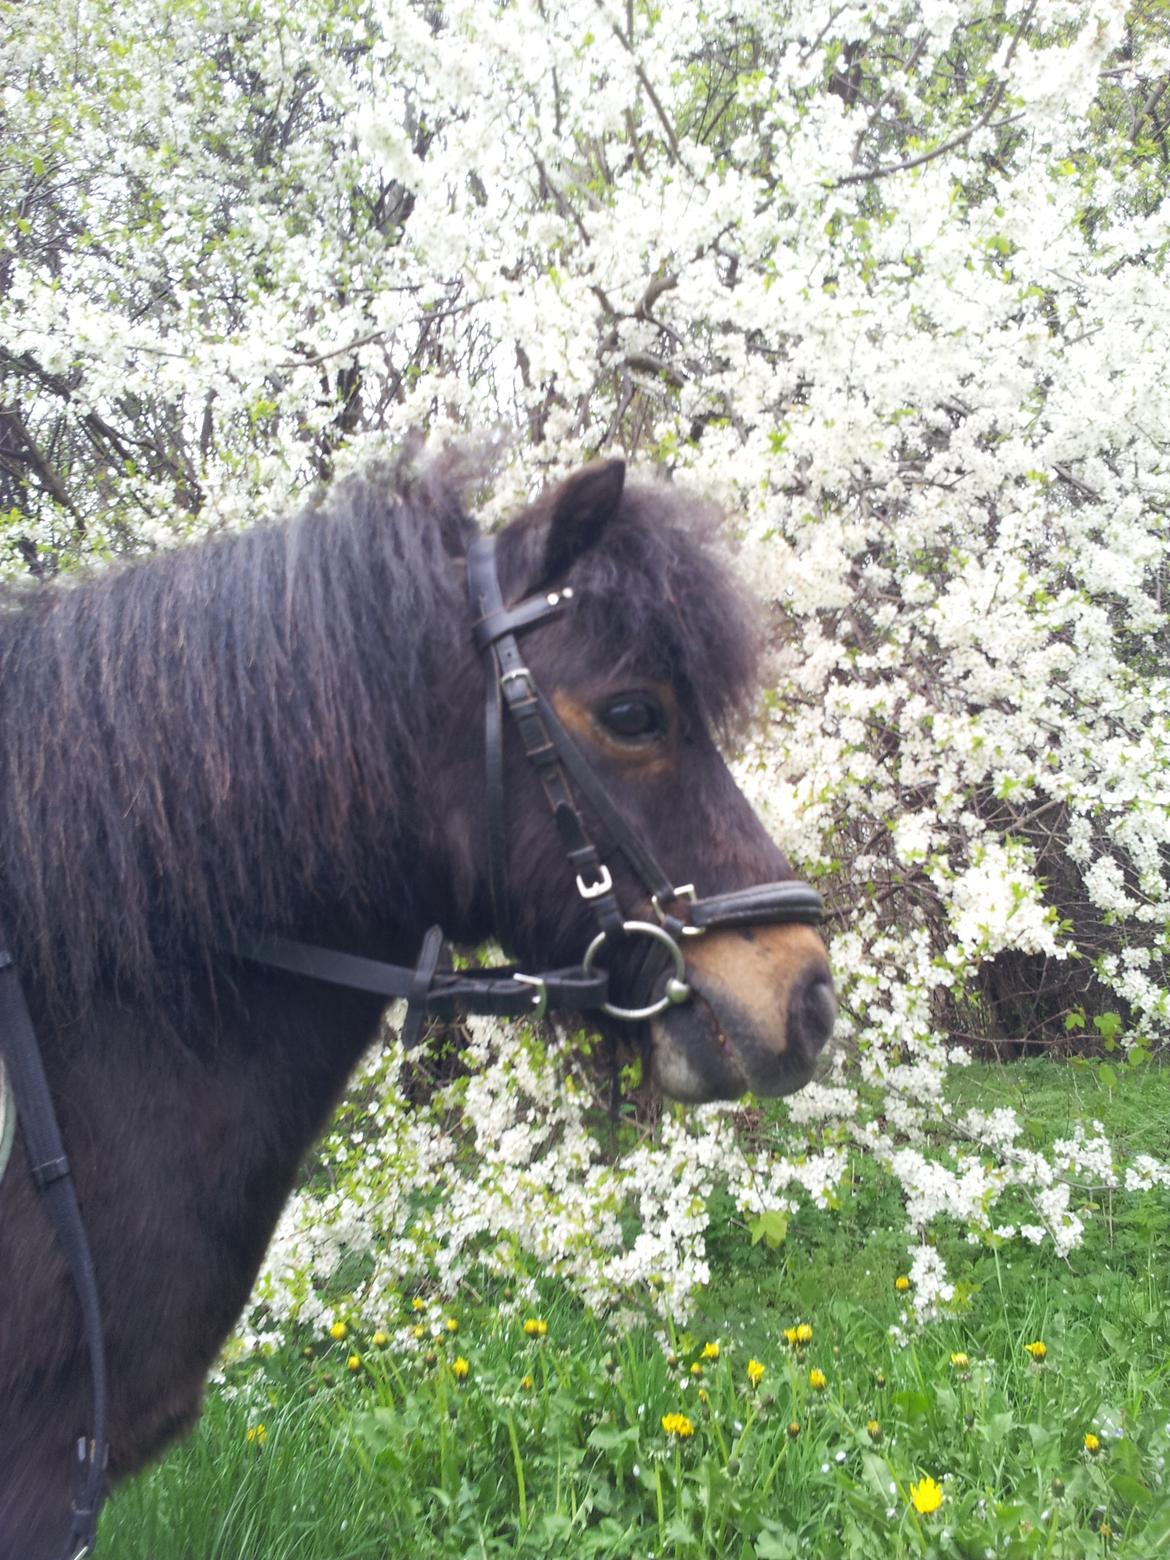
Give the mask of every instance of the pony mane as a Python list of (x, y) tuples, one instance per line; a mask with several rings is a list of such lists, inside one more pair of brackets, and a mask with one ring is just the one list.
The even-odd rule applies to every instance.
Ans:
[(206, 962), (247, 921), (275, 929), (288, 923), (309, 883), (361, 906), (374, 894), (372, 841), (392, 846), (400, 831), (402, 803), (420, 783), (423, 688), (437, 687), (466, 617), (449, 554), (465, 552), (473, 529), (459, 497), (475, 474), (464, 456), (409, 474), (404, 463), (379, 465), (338, 485), (293, 519), (214, 539), (69, 583), (7, 590), (0, 599), (0, 894), (22, 969), (71, 1012), (101, 983), (146, 992), (161, 963)]
[[(396, 903), (405, 922), (413, 918), (411, 857), (430, 828), (427, 727), (464, 645), (467, 615), (460, 559), (476, 533), (461, 496), (485, 480), (485, 463), (459, 449), (412, 472), (405, 457), (345, 480), (290, 520), (212, 539), (73, 582), (0, 592), (0, 907), (22, 969), (64, 1017), (104, 986), (147, 1001), (165, 984), (168, 1001), (192, 970), (202, 975), (247, 925), (277, 932), (341, 903), (356, 924)], [(600, 543), (573, 566), (578, 617), (593, 654), (612, 671), (627, 665), (687, 689), (694, 715), (724, 732), (752, 705), (759, 639), (751, 602), (712, 546), (717, 517), (704, 504), (657, 482), (630, 484)], [(548, 498), (508, 530), (503, 560), (506, 593), (522, 594), (539, 573)]]

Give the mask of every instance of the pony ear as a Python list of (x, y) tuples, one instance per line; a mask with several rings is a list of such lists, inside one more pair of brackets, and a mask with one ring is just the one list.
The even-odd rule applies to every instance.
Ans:
[(551, 503), (550, 519), (545, 539), (541, 581), (545, 584), (563, 576), (575, 560), (594, 546), (617, 511), (624, 485), (625, 463), (619, 458), (588, 465), (569, 477), (554, 492)]

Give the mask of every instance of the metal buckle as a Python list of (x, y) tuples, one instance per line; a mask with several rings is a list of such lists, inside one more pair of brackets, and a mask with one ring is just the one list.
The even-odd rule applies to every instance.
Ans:
[(521, 666), (500, 674), (499, 680), (501, 688), (505, 687), (510, 681), (524, 679), (527, 683), (530, 694), (535, 691), (531, 673), (527, 666)]
[[(690, 989), (685, 980), (685, 964), (680, 946), (664, 929), (651, 923), (640, 921), (625, 921), (622, 926), (623, 935), (645, 935), (667, 947), (671, 951), (676, 971), (668, 980), (664, 995), (655, 1002), (642, 1008), (622, 1008), (608, 1002), (602, 1005), (601, 1011), (620, 1020), (635, 1022), (655, 1017), (672, 1006), (686, 1001), (690, 995)], [(582, 960), (582, 968), (589, 971), (599, 950), (607, 939), (608, 933), (603, 931), (590, 943)]]
[(612, 890), (613, 885), (611, 875), (607, 866), (601, 862), (599, 876), (593, 884), (585, 884), (582, 877), (579, 873), (576, 878), (576, 886), (579, 894), (583, 900), (589, 901), (599, 898)]
[[(686, 884), (673, 888), (668, 898), (668, 902), (672, 903), (677, 900), (684, 899), (692, 905), (696, 902), (697, 894), (693, 884)], [(663, 896), (651, 894), (651, 902), (655, 913), (661, 923), (665, 923), (666, 917), (662, 902)], [(681, 926), (681, 935), (695, 937), (704, 935), (707, 928), (685, 924)]]
[(538, 1020), (544, 1018), (547, 1012), (548, 1000), (547, 982), (542, 978), (521, 973), (514, 973), (511, 978), (517, 982), (536, 988), (531, 1015), (531, 1019)]

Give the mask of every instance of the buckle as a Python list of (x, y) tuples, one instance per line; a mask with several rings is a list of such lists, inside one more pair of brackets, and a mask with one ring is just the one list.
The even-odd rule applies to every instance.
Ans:
[(529, 694), (534, 696), (535, 690), (531, 673), (527, 666), (521, 666), (500, 674), (499, 681), (501, 688), (505, 688), (510, 681), (523, 679), (527, 684)]
[(599, 863), (600, 874), (595, 882), (587, 885), (579, 873), (576, 878), (576, 887), (581, 898), (586, 901), (592, 901), (610, 892), (613, 886), (611, 875), (608, 868), (604, 863)]
[[(673, 888), (669, 896), (665, 896), (668, 903), (672, 903), (684, 898), (691, 907), (698, 901), (694, 884), (685, 884)], [(662, 925), (666, 924), (667, 916), (663, 906), (663, 895), (651, 894), (651, 903), (658, 920)], [(682, 936), (702, 936), (707, 928), (682, 923), (680, 929)]]
[(536, 988), (532, 1006), (531, 1018), (535, 1020), (541, 1019), (546, 1015), (548, 1004), (548, 996), (547, 983), (544, 978), (520, 973), (514, 973), (511, 978), (515, 981)]

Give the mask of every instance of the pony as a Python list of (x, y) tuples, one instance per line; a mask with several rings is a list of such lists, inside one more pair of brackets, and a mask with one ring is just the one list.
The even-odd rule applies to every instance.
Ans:
[[(93, 1255), (109, 1366), (110, 1487), (144, 1465), (197, 1420), (205, 1376), (246, 1302), (279, 1212), (358, 1059), (377, 1034), (385, 999), (252, 963), (238, 954), (255, 929), (380, 959), (411, 962), (432, 923), (458, 943), (481, 944), (494, 932), (483, 766), (485, 669), (473, 643), (464, 561), (478, 530), (461, 496), (478, 474), (455, 456), (416, 467), (387, 463), (338, 484), (294, 517), (110, 568), (82, 580), (10, 589), (0, 600), (0, 912), (35, 1027)], [(620, 460), (578, 469), (499, 531), (496, 554), (504, 602), (568, 586), (575, 608), (525, 636), (525, 659), (622, 814), (671, 873), (717, 895), (793, 874), (732, 779), (717, 743), (753, 703), (761, 635), (752, 607), (719, 555), (706, 506), (659, 480), (627, 483)], [(76, 1448), (92, 1413), (86, 1355), (66, 1262), (32, 1182), (19, 1126), (0, 1192), (0, 1560), (58, 1560), (67, 1539)], [(787, 1093), (807, 1081), (833, 1022), (832, 986), (823, 942), (810, 925), (717, 928), (685, 945), (690, 998), (639, 1027), (651, 1074), (666, 1095), (685, 1101)], [(576, 963), (594, 931), (534, 776), (513, 734), (505, 740), (508, 908), (515, 950), (527, 969)], [(612, 879), (625, 904), (643, 906), (646, 892), (615, 854)], [(636, 989), (642, 967), (614, 957), (613, 975)]]

